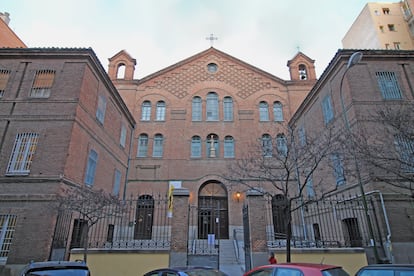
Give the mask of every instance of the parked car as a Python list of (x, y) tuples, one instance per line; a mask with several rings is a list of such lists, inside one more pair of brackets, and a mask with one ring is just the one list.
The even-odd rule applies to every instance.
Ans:
[(158, 269), (145, 273), (144, 276), (228, 276), (227, 274), (219, 270), (215, 269), (211, 267), (201, 266), (190, 266), (186, 267), (180, 267), (164, 268)]
[(91, 276), (90, 272), (85, 262), (77, 261), (48, 261), (44, 262), (32, 262), (25, 267), (22, 271), (20, 275), (23, 276)]
[(349, 276), (349, 274), (340, 266), (324, 264), (302, 263), (284, 263), (282, 264), (278, 264), (258, 266), (247, 272), (242, 275), (244, 276)]
[(356, 274), (356, 276), (414, 276), (414, 264), (374, 264), (376, 265), (371, 265), (365, 266), (359, 269), (359, 270)]

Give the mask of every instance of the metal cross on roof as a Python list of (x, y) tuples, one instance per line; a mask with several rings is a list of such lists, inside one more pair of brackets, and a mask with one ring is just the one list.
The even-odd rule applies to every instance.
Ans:
[(213, 46), (214, 40), (218, 40), (218, 39), (216, 36), (215, 38), (213, 34), (210, 34), (210, 36), (205, 38), (207, 39), (205, 40), (210, 40), (211, 48)]

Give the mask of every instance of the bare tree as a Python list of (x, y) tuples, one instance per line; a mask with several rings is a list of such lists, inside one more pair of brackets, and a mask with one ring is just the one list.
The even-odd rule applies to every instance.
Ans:
[(359, 159), (363, 161), (368, 167), (375, 181), (386, 183), (388, 188), (398, 192), (407, 193), (407, 189), (414, 196), (414, 109), (412, 105), (397, 105), (393, 106), (381, 106), (381, 109), (371, 114), (369, 121), (371, 127), (367, 127), (357, 135), (353, 136), (355, 150)]
[[(319, 200), (336, 190), (336, 186), (329, 183), (321, 183), (325, 180), (320, 175), (321, 171), (325, 169), (327, 165), (331, 164), (331, 154), (337, 150), (336, 140), (333, 139), (334, 129), (327, 128), (317, 133), (305, 133), (300, 129), (294, 132), (290, 129), (286, 129), (287, 135), (278, 135), (275, 140), (269, 137), (264, 137), (246, 149), (241, 158), (234, 161), (228, 168), (228, 178), (233, 185), (244, 185), (249, 189), (258, 191), (267, 196), (283, 195), (284, 207), (283, 213), (286, 217), (284, 230), (286, 231), (286, 261), (291, 262), (291, 242), (292, 234), (291, 232), (292, 212), (305, 205)], [(292, 202), (299, 202), (302, 204), (297, 205)]]
[(75, 186), (67, 190), (61, 195), (57, 196), (57, 201), (59, 210), (70, 211), (76, 214), (86, 222), (85, 227), (81, 227), (81, 244), (84, 250), (84, 261), (87, 262), (87, 257), (89, 233), (90, 228), (101, 220), (113, 216), (119, 216), (122, 212), (122, 202), (116, 197), (102, 190), (94, 190), (87, 186)]

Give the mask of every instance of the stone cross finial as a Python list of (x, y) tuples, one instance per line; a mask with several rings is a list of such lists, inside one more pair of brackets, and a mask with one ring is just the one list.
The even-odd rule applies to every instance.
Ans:
[(213, 46), (214, 40), (218, 40), (218, 39), (216, 36), (215, 38), (213, 34), (210, 34), (210, 36), (205, 38), (207, 39), (205, 40), (210, 40), (210, 44), (212, 48)]

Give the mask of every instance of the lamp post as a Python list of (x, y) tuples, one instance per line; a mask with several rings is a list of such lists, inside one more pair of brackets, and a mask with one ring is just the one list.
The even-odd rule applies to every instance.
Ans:
[[(376, 263), (379, 263), (379, 257), (376, 245), (372, 224), (370, 218), (367, 201), (362, 180), (359, 165), (358, 158), (356, 157), (354, 145), (352, 143), (352, 150), (351, 150), (357, 176), (358, 185), (360, 190), (363, 206), (365, 217), (367, 221), (369, 234), (371, 241), (371, 246), (372, 244)], [(340, 84), (340, 89), (339, 89), (343, 120), (347, 131), (348, 135), (351, 136), (351, 130), (349, 122), (345, 108), (343, 96), (343, 82), (346, 74), (350, 68), (359, 63), (362, 58), (362, 52), (354, 52), (350, 57), (347, 64), (345, 71), (342, 76)], [(353, 141), (353, 139), (350, 140)]]

